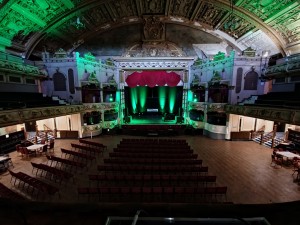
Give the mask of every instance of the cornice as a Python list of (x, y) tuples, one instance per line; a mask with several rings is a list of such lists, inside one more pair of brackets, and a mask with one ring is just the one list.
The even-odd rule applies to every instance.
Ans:
[(231, 105), (225, 105), (225, 112), (231, 114), (243, 115), (245, 116), (275, 121), (279, 122), (288, 123), (286, 124), (300, 125), (300, 110), (285, 108), (262, 107), (254, 106), (232, 105)]

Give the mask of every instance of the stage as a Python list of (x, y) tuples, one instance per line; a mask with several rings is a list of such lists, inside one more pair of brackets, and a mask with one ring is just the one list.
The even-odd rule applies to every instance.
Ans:
[(145, 114), (139, 114), (131, 116), (130, 117), (130, 122), (125, 124), (134, 125), (150, 125), (148, 124), (155, 125), (169, 125), (176, 124), (176, 119), (175, 115), (170, 118), (169, 119), (162, 115), (158, 114), (151, 113), (147, 113)]
[(147, 113), (143, 114), (137, 114), (133, 116), (128, 116), (126, 123), (122, 127), (122, 131), (128, 134), (146, 136), (171, 136), (181, 134), (186, 127), (186, 125), (181, 123), (182, 120), (179, 121), (178, 117), (174, 115), (163, 115), (156, 113)]

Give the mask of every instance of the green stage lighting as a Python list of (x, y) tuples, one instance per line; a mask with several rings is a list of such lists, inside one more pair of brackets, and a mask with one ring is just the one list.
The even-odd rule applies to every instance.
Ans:
[(158, 93), (159, 101), (160, 111), (164, 113), (165, 109), (166, 99), (166, 88), (168, 87), (161, 86), (159, 87), (158, 88)]
[(114, 98), (113, 100), (113, 96), (114, 95), (110, 94), (109, 99), (110, 102), (113, 102)]
[(198, 102), (197, 95), (195, 93), (193, 97), (193, 102)]
[(172, 113), (174, 112), (174, 108), (176, 100), (176, 95), (177, 87), (169, 87), (169, 109), (170, 111), (168, 112)]
[(144, 112), (146, 111), (146, 107), (147, 93), (147, 86), (139, 86), (138, 89), (139, 102), (140, 108), (140, 112)]
[(137, 89), (136, 87), (134, 88), (130, 88), (131, 104), (133, 112), (134, 113), (138, 112), (137, 111)]

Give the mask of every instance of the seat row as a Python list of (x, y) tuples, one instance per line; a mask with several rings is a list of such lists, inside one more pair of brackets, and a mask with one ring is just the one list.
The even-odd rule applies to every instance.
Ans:
[(204, 185), (213, 184), (215, 185), (216, 180), (216, 176), (208, 175), (183, 175), (153, 174), (136, 175), (124, 174), (90, 174), (88, 175), (90, 183), (95, 181), (98, 187), (99, 184), (104, 185), (118, 184), (116, 185), (126, 184), (130, 186), (136, 185), (147, 186), (152, 186), (156, 185), (163, 186), (169, 185), (180, 186), (185, 186), (189, 184), (192, 184), (197, 186), (201, 184)]
[(189, 149), (171, 149), (173, 148), (167, 149), (169, 148), (163, 149), (165, 148), (160, 149), (144, 148), (134, 148), (126, 147), (122, 148), (124, 147), (120, 147), (116, 148), (113, 148), (114, 153), (115, 152), (119, 152), (136, 153), (154, 153), (171, 154), (178, 154), (182, 153), (189, 154), (193, 154), (193, 150)]
[(169, 159), (196, 159), (198, 158), (198, 154), (184, 153), (171, 154), (165, 153), (158, 153), (146, 152), (142, 153), (124, 152), (110, 152), (109, 155), (109, 157), (128, 158), (150, 158)]
[(79, 143), (84, 144), (90, 147), (97, 147), (103, 150), (103, 151), (106, 150), (107, 150), (107, 146), (101, 143), (98, 143), (84, 139), (79, 139)]
[(61, 151), (63, 155), (64, 153), (66, 157), (67, 155), (72, 156), (74, 160), (83, 161), (86, 163), (88, 163), (89, 159), (91, 161), (96, 160), (96, 157), (89, 154), (76, 151), (69, 150), (67, 149), (61, 148)]
[(85, 196), (89, 198), (96, 197), (101, 201), (107, 201), (111, 202), (116, 201), (120, 202), (121, 201), (131, 202), (135, 201), (142, 202), (152, 202), (156, 201), (171, 202), (196, 202), (200, 203), (205, 202), (226, 202), (227, 186), (205, 187), (179, 187), (167, 186), (163, 187), (159, 186), (151, 187), (131, 187), (125, 186), (123, 187), (111, 186), (109, 187), (100, 187), (96, 188), (90, 187), (78, 187), (77, 190), (78, 194), (78, 198)]
[(34, 177), (28, 175), (22, 172), (18, 172), (16, 173), (10, 170), (9, 169), (9, 173), (11, 174), (11, 184), (14, 179), (14, 184), (15, 186), (18, 180), (18, 186), (19, 188), (22, 183), (22, 189), (28, 192), (30, 189), (31, 187), (31, 193), (33, 196), (35, 189), (37, 192), (37, 198), (40, 192), (45, 194), (52, 195), (58, 193), (58, 194), (60, 198), (59, 190), (58, 188), (53, 186), (38, 179)]
[(106, 164), (102, 165), (98, 165), (97, 167), (98, 171), (102, 172), (106, 172), (131, 173), (131, 172), (136, 173), (143, 173), (141, 174), (148, 173), (172, 173), (176, 174), (187, 173), (196, 173), (194, 174), (207, 173), (208, 171), (208, 167), (199, 166), (183, 165), (172, 165), (168, 166), (160, 165), (148, 165), (150, 166), (144, 165), (130, 165), (110, 164)]
[(146, 144), (141, 143), (137, 144), (130, 143), (127, 143), (123, 144), (118, 144), (117, 147), (120, 148), (132, 148), (137, 149), (141, 148), (146, 149), (190, 149), (190, 146), (186, 145), (177, 144), (172, 145), (168, 144), (152, 144), (144, 143)]
[(5, 184), (0, 183), (0, 197), (3, 198), (7, 198), (13, 200), (19, 201), (27, 200), (29, 199), (27, 199), (21, 195), (16, 192), (13, 191), (9, 188), (4, 185)]
[(33, 168), (32, 172), (34, 172), (34, 170), (36, 170), (36, 174), (37, 176), (39, 171), (40, 173), (40, 175), (55, 181), (56, 182), (60, 183), (64, 180), (68, 180), (72, 177), (74, 182), (74, 175), (71, 173), (67, 172), (63, 170), (57, 169), (59, 168), (52, 167), (48, 165), (40, 163), (37, 163), (31, 162), (31, 164)]
[(54, 156), (47, 155), (46, 158), (50, 161), (50, 165), (51, 167), (54, 163), (56, 165), (53, 167), (57, 167), (62, 168), (63, 166), (71, 171), (74, 169), (76, 172), (78, 168), (83, 169), (83, 168), (87, 168), (87, 164), (84, 163), (71, 160), (58, 157)]
[(202, 160), (200, 159), (170, 159), (144, 158), (119, 158), (113, 157), (115, 158), (105, 158), (103, 159), (104, 163), (111, 164), (148, 164), (152, 165), (156, 164), (161, 165), (175, 165), (175, 164), (180, 166), (187, 165), (194, 165), (201, 166), (202, 164)]
[(176, 144), (187, 144), (186, 140), (184, 139), (144, 139), (128, 138), (124, 138), (119, 142), (122, 143), (146, 143), (144, 144), (151, 143), (158, 143), (165, 144), (163, 143)]
[(91, 155), (96, 155), (98, 154), (103, 155), (103, 150), (101, 148), (95, 147), (91, 147), (84, 144), (81, 144), (71, 143), (71, 147), (75, 149), (76, 150), (84, 152)]

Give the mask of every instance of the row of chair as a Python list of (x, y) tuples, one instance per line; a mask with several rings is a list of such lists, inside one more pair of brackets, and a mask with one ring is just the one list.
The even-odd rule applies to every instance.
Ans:
[(39, 171), (40, 173), (40, 175), (55, 181), (61, 184), (61, 183), (65, 178), (65, 180), (69, 180), (72, 177), (74, 182), (74, 175), (71, 173), (67, 172), (63, 170), (57, 169), (59, 168), (52, 167), (46, 164), (30, 162), (33, 168), (32, 173), (36, 170), (36, 174), (37, 176)]
[(111, 164), (144, 164), (149, 165), (147, 164), (154, 165), (179, 165), (194, 165), (201, 166), (202, 164), (202, 160), (200, 159), (171, 159), (145, 158), (119, 158), (113, 157), (115, 158), (105, 158), (103, 159), (104, 163)]
[(90, 147), (97, 147), (103, 150), (104, 151), (108, 150), (107, 149), (107, 146), (101, 143), (99, 143), (91, 141), (84, 139), (79, 139), (79, 143), (84, 144)]
[(149, 158), (169, 159), (196, 159), (198, 158), (198, 154), (184, 153), (173, 154), (163, 153), (158, 153), (146, 152), (142, 153), (124, 152), (110, 152), (109, 155), (109, 157), (128, 158)]
[(146, 144), (151, 143), (158, 143), (165, 144), (163, 143), (176, 144), (187, 144), (186, 140), (184, 139), (152, 139), (144, 139), (138, 138), (140, 139), (134, 138), (124, 138), (119, 142), (122, 143), (142, 143)]
[(17, 201), (20, 201), (29, 200), (27, 199), (18, 193), (5, 186), (4, 184), (0, 183), (0, 197), (2, 198), (6, 198)]
[(162, 149), (164, 148), (160, 149), (142, 148), (131, 148), (129, 147), (123, 148), (117, 147), (119, 148), (113, 148), (113, 152), (119, 152), (136, 153), (151, 153), (172, 154), (181, 154), (179, 153), (188, 154), (193, 154), (193, 150), (189, 149)]
[(88, 154), (76, 151), (69, 150), (67, 149), (61, 148), (61, 151), (63, 155), (64, 153), (66, 157), (68, 155), (70, 157), (72, 156), (74, 160), (80, 161), (84, 161), (85, 163), (89, 163), (87, 162), (90, 161), (96, 160), (96, 157)]
[(132, 173), (132, 172), (137, 174), (154, 173), (172, 173), (176, 174), (189, 173), (193, 173), (197, 174), (206, 173), (208, 172), (208, 167), (201, 166), (181, 165), (172, 165), (168, 166), (162, 165), (129, 165), (109, 164), (106, 164), (102, 165), (98, 165), (97, 167), (98, 171), (103, 172), (107, 172), (128, 173)]
[(81, 196), (87, 196), (89, 199), (96, 196), (99, 200), (104, 201), (127, 201), (131, 202), (135, 201), (144, 202), (151, 202), (155, 201), (172, 202), (226, 202), (227, 186), (205, 187), (192, 187), (194, 186), (182, 187), (184, 186), (179, 187), (167, 186), (163, 187), (159, 186), (151, 187), (131, 187), (125, 186), (123, 187), (112, 186), (108, 187), (100, 187), (96, 188), (90, 187), (77, 187), (78, 199)]
[(76, 172), (78, 168), (82, 169), (87, 167), (87, 164), (81, 162), (77, 162), (72, 160), (62, 158), (54, 156), (47, 155), (46, 157), (50, 162), (50, 166), (55, 163), (55, 167), (63, 168), (64, 166), (68, 171), (68, 168), (71, 172), (74, 169)]
[(18, 182), (18, 186), (19, 188), (21, 184), (23, 184), (22, 189), (28, 192), (31, 187), (31, 193), (33, 196), (35, 189), (37, 192), (37, 198), (40, 192), (46, 194), (53, 195), (57, 193), (59, 193), (58, 194), (60, 198), (59, 189), (34, 177), (28, 175), (22, 172), (18, 172), (16, 173), (10, 170), (9, 171), (9, 172), (11, 176), (11, 182), (12, 182), (14, 178), (14, 185), (16, 185), (17, 180)]
[(98, 154), (103, 155), (103, 150), (99, 148), (93, 147), (88, 146), (84, 144), (81, 144), (71, 143), (71, 147), (75, 149), (75, 150), (82, 151), (86, 153), (91, 155), (95, 155)]
[(126, 184), (130, 186), (136, 185), (145, 186), (153, 186), (157, 185), (164, 186), (168, 185), (181, 186), (185, 186), (189, 184), (192, 184), (197, 186), (201, 184), (203, 185), (214, 184), (216, 183), (216, 176), (208, 175), (186, 175), (152, 174), (137, 175), (123, 174), (90, 174), (88, 175), (90, 183), (96, 181), (97, 185), (101, 184), (101, 186), (109, 184), (116, 184), (120, 185), (122, 184)]
[(117, 144), (117, 147), (120, 148), (131, 148), (138, 149), (142, 148), (151, 149), (191, 149), (190, 146), (186, 145), (177, 144), (172, 145), (168, 144), (145, 144), (141, 143), (137, 144), (133, 143), (126, 143), (122, 144)]

